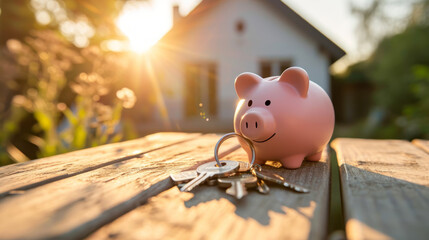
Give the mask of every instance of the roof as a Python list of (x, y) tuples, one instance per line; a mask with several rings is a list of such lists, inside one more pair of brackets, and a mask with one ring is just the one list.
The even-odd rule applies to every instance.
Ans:
[[(283, 15), (297, 28), (297, 30), (302, 32), (316, 42), (321, 49), (327, 52), (331, 62), (333, 63), (345, 55), (346, 52), (307, 21), (287, 5), (280, 0), (260, 0), (272, 6), (274, 10), (278, 10)], [(166, 33), (160, 41), (159, 41), (162, 46), (162, 42), (167, 39), (174, 39), (182, 34), (187, 32), (196, 23), (198, 19), (217, 5), (223, 1), (221, 0), (202, 0), (188, 15), (180, 19), (175, 23), (170, 31)]]

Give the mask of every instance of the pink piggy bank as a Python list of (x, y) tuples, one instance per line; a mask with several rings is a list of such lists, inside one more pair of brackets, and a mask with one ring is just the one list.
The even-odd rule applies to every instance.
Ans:
[[(236, 93), (240, 99), (234, 117), (234, 131), (252, 141), (257, 155), (255, 163), (264, 164), (267, 160), (280, 161), (284, 168), (299, 168), (305, 158), (310, 161), (319, 161), (326, 145), (329, 141), (333, 132), (335, 119), (333, 106), (329, 97), (323, 89), (315, 83), (309, 80), (308, 74), (304, 69), (297, 67), (292, 67), (287, 69), (279, 76), (264, 78), (252, 73), (242, 73), (235, 80)], [(248, 154), (251, 154), (246, 143), (241, 139), (241, 144)]]

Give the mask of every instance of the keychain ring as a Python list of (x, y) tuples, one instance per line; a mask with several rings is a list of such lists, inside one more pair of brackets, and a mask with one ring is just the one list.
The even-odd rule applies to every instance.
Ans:
[(222, 136), (216, 144), (214, 151), (214, 157), (218, 165), (218, 166), (222, 166), (219, 160), (218, 153), (220, 146), (224, 141), (230, 138), (234, 137), (238, 137), (245, 141), (250, 148), (252, 152), (252, 157), (251, 161), (250, 166), (253, 166), (254, 163), (256, 158), (256, 155), (254, 147), (251, 141), (244, 137), (234, 132), (226, 134), (223, 136)]

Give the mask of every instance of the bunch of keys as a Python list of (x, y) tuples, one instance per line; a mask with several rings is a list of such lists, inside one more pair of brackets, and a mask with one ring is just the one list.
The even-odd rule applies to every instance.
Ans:
[[(240, 199), (248, 194), (247, 188), (256, 188), (260, 194), (268, 194), (270, 190), (268, 186), (265, 184), (264, 180), (281, 185), (289, 189), (302, 193), (308, 193), (309, 189), (285, 181), (283, 177), (269, 171), (262, 169), (262, 167), (258, 165), (254, 165), (255, 157), (255, 151), (252, 143), (247, 139), (235, 133), (230, 133), (223, 136), (217, 143), (215, 147), (214, 156), (216, 161), (209, 162), (201, 165), (195, 170), (191, 170), (177, 173), (170, 175), (171, 179), (178, 185), (181, 191), (190, 191), (200, 184), (205, 182), (211, 185), (217, 184), (221, 187), (226, 187), (226, 193)], [(251, 163), (228, 160), (224, 160), (220, 161), (218, 157), (218, 151), (221, 144), (226, 140), (234, 136), (242, 138), (249, 146), (252, 152), (252, 158)]]

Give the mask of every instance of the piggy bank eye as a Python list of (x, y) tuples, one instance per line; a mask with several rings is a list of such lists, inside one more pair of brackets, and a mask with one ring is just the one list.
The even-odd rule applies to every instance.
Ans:
[(248, 105), (249, 107), (252, 106), (253, 101), (251, 100), (249, 100)]
[(271, 102), (270, 100), (266, 100), (265, 103), (266, 106), (268, 106), (272, 103)]

